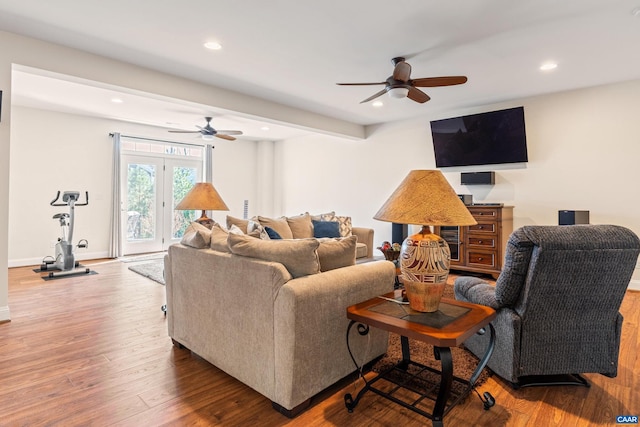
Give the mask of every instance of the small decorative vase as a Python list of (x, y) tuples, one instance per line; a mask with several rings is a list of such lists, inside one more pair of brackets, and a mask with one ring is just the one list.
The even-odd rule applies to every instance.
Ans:
[(420, 232), (407, 238), (403, 243), (400, 259), (400, 266), (404, 285), (410, 308), (420, 312), (436, 312), (442, 297), (448, 276), (450, 264), (450, 250), (446, 241), (439, 236), (431, 233), (429, 227), (424, 226)]

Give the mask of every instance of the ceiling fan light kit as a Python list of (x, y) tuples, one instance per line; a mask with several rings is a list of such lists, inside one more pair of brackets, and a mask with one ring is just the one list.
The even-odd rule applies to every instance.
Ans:
[(366, 103), (386, 93), (393, 98), (402, 98), (406, 97), (418, 103), (425, 103), (431, 98), (417, 87), (437, 87), (463, 84), (467, 82), (467, 76), (448, 76), (411, 79), (411, 66), (406, 62), (404, 57), (394, 57), (392, 61), (394, 68), (393, 74), (383, 82), (363, 83), (336, 83), (339, 85), (350, 85), (354, 86), (363, 85), (385, 85), (385, 88), (360, 102)]

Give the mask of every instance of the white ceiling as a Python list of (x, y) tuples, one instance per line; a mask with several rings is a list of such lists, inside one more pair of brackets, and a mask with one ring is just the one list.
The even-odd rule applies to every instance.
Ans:
[[(0, 29), (42, 39), (305, 110), (363, 125), (427, 116), (434, 117), (456, 108), (467, 108), (541, 94), (640, 78), (640, 0), (397, 0), (393, 2), (378, 0), (245, 0), (241, 1), (205, 0), (163, 1), (99, 0), (0, 0)], [(301, 130), (269, 124), (269, 137), (260, 129), (265, 123), (212, 107), (129, 93), (125, 103), (116, 105), (103, 99), (116, 96), (118, 88), (88, 88), (83, 84), (20, 71), (16, 77), (13, 95), (16, 103), (168, 127), (190, 129), (203, 123), (202, 115), (214, 115), (214, 128), (241, 129), (250, 137), (271, 139), (296, 135)], [(426, 89), (432, 100), (422, 105), (406, 99), (395, 100), (384, 96), (382, 108), (358, 103), (384, 86), (337, 87), (336, 82), (383, 82), (392, 72), (391, 58), (404, 55), (413, 68), (412, 78), (465, 74), (469, 80), (465, 85)], [(223, 45), (221, 51), (204, 50), (203, 42), (215, 40)], [(558, 62), (557, 70), (540, 72), (539, 65), (550, 60)]]

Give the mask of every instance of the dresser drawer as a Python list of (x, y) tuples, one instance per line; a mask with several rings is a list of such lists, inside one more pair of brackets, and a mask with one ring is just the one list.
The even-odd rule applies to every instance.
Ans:
[(469, 233), (486, 233), (495, 234), (497, 233), (498, 223), (484, 220), (477, 220), (478, 223), (475, 225), (468, 226)]
[(479, 208), (469, 207), (468, 209), (471, 214), (478, 220), (486, 218), (490, 218), (497, 219), (499, 215), (499, 208)]
[(493, 236), (483, 236), (479, 237), (476, 235), (469, 235), (468, 240), (468, 245), (471, 247), (477, 247), (481, 248), (492, 249), (496, 248), (496, 238)]
[(495, 252), (482, 252), (468, 251), (468, 257), (467, 264), (471, 266), (476, 265), (474, 266), (479, 266), (492, 268), (496, 268), (496, 256)]

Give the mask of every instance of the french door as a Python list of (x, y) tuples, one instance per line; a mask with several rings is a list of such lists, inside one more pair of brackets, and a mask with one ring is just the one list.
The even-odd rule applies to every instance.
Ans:
[(202, 160), (124, 154), (121, 161), (122, 180), (121, 196), (122, 204), (123, 255), (127, 255), (163, 251), (171, 244), (179, 241), (189, 223), (196, 218), (196, 211), (175, 211), (175, 207), (196, 182), (202, 181)]

